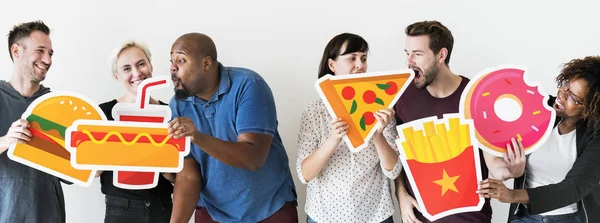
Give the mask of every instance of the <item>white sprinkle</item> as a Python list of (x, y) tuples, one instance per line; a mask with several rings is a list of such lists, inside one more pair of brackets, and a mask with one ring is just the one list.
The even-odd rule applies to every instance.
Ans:
[(61, 101), (60, 103), (61, 105), (64, 104), (64, 101)]
[(537, 133), (539, 130), (537, 127), (533, 126), (531, 126), (533, 130), (535, 130)]
[(487, 113), (484, 111), (483, 113), (484, 119), (487, 119)]
[(527, 94), (528, 93), (533, 95), (535, 93), (533, 91), (529, 90), (527, 90)]
[(91, 112), (87, 112), (86, 115), (91, 115)]
[(75, 111), (77, 109), (77, 105), (76, 107), (75, 105), (73, 110)]
[(83, 108), (81, 109), (85, 111), (86, 109), (84, 106), (80, 107)]
[(71, 100), (69, 100), (69, 104), (72, 105), (73, 104)]

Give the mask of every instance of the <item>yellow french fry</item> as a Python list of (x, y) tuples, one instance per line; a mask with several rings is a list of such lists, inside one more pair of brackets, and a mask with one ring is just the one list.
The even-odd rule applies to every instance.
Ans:
[(403, 141), (402, 144), (403, 150), (406, 156), (407, 160), (411, 160), (415, 158), (414, 155), (413, 149), (411, 143), (408, 141)]
[(447, 131), (446, 124), (444, 123), (440, 123), (436, 125), (436, 127), (438, 134), (439, 139), (440, 139), (442, 151), (443, 150), (448, 156), (449, 159), (451, 155), (449, 143), (447, 136)]
[(425, 142), (424, 144), (425, 139), (423, 135), (423, 131), (421, 130), (416, 130), (414, 132), (415, 152), (417, 156), (417, 160), (421, 162), (428, 162), (430, 157), (427, 150), (423, 147), (425, 147)]
[(463, 152), (467, 147), (471, 145), (470, 142), (469, 125), (464, 124), (460, 126), (460, 131), (461, 145), (460, 150), (459, 150), (457, 155)]
[(425, 130), (426, 137), (431, 137), (435, 135), (437, 135), (434, 125), (433, 121), (431, 121), (423, 123), (424, 130)]
[(448, 160), (450, 156), (449, 151), (445, 150), (444, 149), (443, 144), (440, 137), (441, 136), (435, 135), (431, 137), (429, 137), (429, 139), (433, 148), (433, 151), (435, 151), (435, 158), (436, 156), (438, 162), (440, 162)]
[(450, 130), (448, 136), (448, 140), (450, 145), (452, 157), (456, 157), (457, 154), (458, 156), (458, 152), (460, 149), (460, 122), (459, 118), (450, 118), (449, 121), (450, 126)]
[(434, 162), (438, 162), (438, 160), (435, 148), (431, 145), (429, 138), (429, 137), (424, 136), (423, 138), (424, 140), (424, 148), (427, 152), (426, 153), (428, 154), (429, 160), (430, 163)]
[(411, 127), (407, 127), (403, 129), (402, 128), (403, 135), (404, 133), (405, 140), (411, 142), (409, 141), (414, 141), (414, 135), (413, 137), (414, 131), (415, 130)]

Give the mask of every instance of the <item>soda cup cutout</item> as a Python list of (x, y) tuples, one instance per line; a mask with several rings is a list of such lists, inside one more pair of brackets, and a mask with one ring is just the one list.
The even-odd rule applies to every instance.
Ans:
[[(135, 122), (158, 123), (167, 123), (171, 117), (171, 111), (168, 106), (160, 105), (155, 105), (149, 104), (150, 96), (149, 89), (156, 89), (168, 86), (167, 85), (167, 79), (163, 77), (164, 78), (152, 78), (144, 80), (138, 87), (137, 99), (135, 104), (123, 103), (116, 104), (112, 111), (112, 115), (115, 121), (124, 122)], [(123, 188), (128, 188), (147, 189), (152, 188), (158, 184), (158, 178), (160, 174), (156, 172), (126, 171), (115, 171), (113, 174), (113, 184), (118, 187)]]

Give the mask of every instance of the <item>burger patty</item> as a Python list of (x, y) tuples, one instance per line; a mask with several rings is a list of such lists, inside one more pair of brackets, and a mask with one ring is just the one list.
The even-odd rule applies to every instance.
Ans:
[(69, 160), (70, 158), (70, 153), (64, 148), (56, 143), (41, 139), (40, 137), (34, 136), (33, 136), (29, 142), (27, 144), (36, 148), (40, 149), (49, 153), (57, 156), (61, 158)]

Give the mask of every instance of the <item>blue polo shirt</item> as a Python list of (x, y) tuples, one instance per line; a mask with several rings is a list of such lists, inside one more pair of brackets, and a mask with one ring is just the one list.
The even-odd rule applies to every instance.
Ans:
[(261, 76), (252, 70), (243, 68), (225, 67), (219, 64), (220, 76), (220, 83), (218, 91), (208, 102), (195, 96), (191, 96), (183, 100), (172, 98), (169, 104), (172, 111), (173, 117), (184, 116), (191, 118), (200, 132), (222, 140), (236, 142), (239, 135), (245, 133), (261, 133), (273, 136), (271, 146), (264, 166), (259, 171), (251, 171), (227, 165), (209, 155), (196, 145), (192, 144), (190, 155), (199, 163), (202, 180), (202, 187), (197, 206), (205, 207), (213, 219), (218, 222), (256, 222), (266, 219), (277, 211), (287, 202), (296, 200), (295, 188), (289, 167), (288, 157), (277, 129), (277, 119), (275, 102), (270, 88)]

